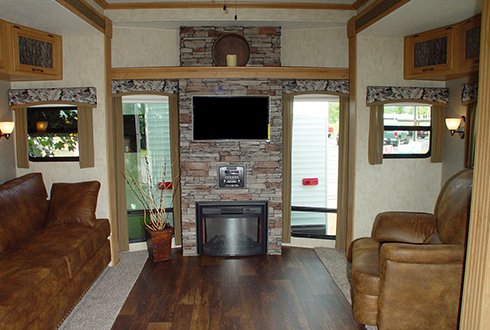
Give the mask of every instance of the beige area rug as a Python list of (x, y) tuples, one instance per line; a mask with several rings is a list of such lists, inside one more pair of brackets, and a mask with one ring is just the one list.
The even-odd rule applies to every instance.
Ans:
[[(346, 298), (349, 303), (352, 304), (351, 293), (351, 264), (347, 260), (343, 254), (336, 250), (332, 248), (315, 248), (314, 250), (322, 262), (336, 284), (342, 292)], [(375, 326), (371, 326), (367, 325), (365, 329), (372, 330), (376, 330), (379, 329)]]
[(107, 267), (97, 280), (76, 306), (60, 327), (61, 330), (85, 330), (89, 329), (104, 330), (109, 330), (112, 326), (130, 291), (139, 275), (148, 257), (147, 251), (138, 251), (134, 252), (125, 252), (120, 254), (121, 259), (119, 264), (113, 267)]

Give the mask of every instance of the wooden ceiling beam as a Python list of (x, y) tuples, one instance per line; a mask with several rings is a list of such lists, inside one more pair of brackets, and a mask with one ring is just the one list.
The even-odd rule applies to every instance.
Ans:
[[(368, 0), (357, 0), (353, 5), (347, 4), (324, 3), (312, 2), (308, 2), (304, 3), (298, 2), (243, 2), (230, 0), (226, 2), (226, 7), (230, 8), (269, 9), (291, 9), (303, 10), (307, 9), (314, 10), (357, 10), (356, 6), (360, 3), (363, 4)], [(142, 9), (197, 9), (218, 8), (222, 8), (225, 2), (226, 1), (209, 1), (205, 2), (201, 1), (192, 1), (186, 2), (182, 1), (162, 2), (152, 2), (138, 3), (134, 2), (118, 3), (109, 3), (104, 0), (94, 0), (107, 10), (119, 10)]]

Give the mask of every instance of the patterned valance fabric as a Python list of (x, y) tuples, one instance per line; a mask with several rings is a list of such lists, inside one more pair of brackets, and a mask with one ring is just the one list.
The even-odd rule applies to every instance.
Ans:
[(343, 95), (349, 95), (349, 80), (293, 80), (291, 81), (285, 81), (283, 85), (283, 90), (285, 93), (292, 92), (319, 91), (323, 91)]
[(440, 104), (438, 105), (448, 104), (449, 100), (449, 90), (446, 88), (437, 88), (415, 87), (399, 87), (377, 86), (368, 86), (367, 89), (366, 101), (367, 105), (406, 101), (416, 101), (425, 102), (433, 104)]
[(97, 105), (96, 88), (94, 87), (74, 87), (72, 88), (52, 88), (30, 89), (10, 89), (8, 93), (9, 95), (9, 106), (20, 106), (33, 103), (50, 102), (67, 102), (80, 104), (93, 105), (93, 106)]
[(177, 94), (178, 90), (178, 81), (170, 80), (155, 80), (133, 79), (127, 80), (112, 80), (112, 94), (126, 93), (137, 92), (154, 92), (173, 94)]
[(462, 85), (462, 93), (461, 97), (463, 105), (464, 104), (469, 104), (473, 103), (477, 101), (478, 91), (478, 83), (465, 83), (463, 84)]

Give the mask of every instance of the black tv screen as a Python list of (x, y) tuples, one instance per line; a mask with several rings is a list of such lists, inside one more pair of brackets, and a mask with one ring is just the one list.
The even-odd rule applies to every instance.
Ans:
[(193, 96), (193, 140), (269, 140), (269, 96)]

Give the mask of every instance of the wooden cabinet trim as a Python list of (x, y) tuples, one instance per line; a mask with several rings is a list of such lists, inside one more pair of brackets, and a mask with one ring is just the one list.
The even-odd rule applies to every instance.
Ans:
[(471, 58), (467, 59), (466, 56), (467, 31), (477, 27), (481, 27), (481, 15), (477, 15), (473, 17), (458, 24), (457, 29), (457, 44), (464, 46), (462, 47), (457, 47), (457, 53), (459, 65), (459, 70), (463, 72), (469, 72), (478, 70), (479, 62), (479, 58)]
[[(52, 80), (62, 80), (62, 37), (58, 35), (31, 28), (5, 21), (0, 20), (0, 80), (15, 81)], [(19, 37), (23, 37), (51, 43), (52, 47), (52, 68), (25, 64), (20, 63), (19, 48)]]
[[(415, 35), (409, 36), (405, 38), (405, 76), (409, 76), (411, 77), (417, 75), (418, 78), (420, 74), (433, 74), (433, 73), (450, 71), (453, 67), (453, 55), (451, 49), (453, 48), (454, 36), (454, 29), (451, 27), (445, 27), (425, 33), (420, 33)], [(414, 53), (416, 44), (418, 43), (447, 37), (446, 54), (446, 63), (415, 67), (415, 62)]]
[[(37, 30), (24, 27), (16, 24), (12, 24), (11, 28), (13, 49), (14, 53), (13, 70), (30, 73), (59, 76), (61, 75), (61, 62), (62, 54), (61, 37), (57, 35), (43, 32)], [(38, 40), (52, 44), (52, 68), (25, 64), (20, 63), (19, 44), (19, 39), (22, 37)]]
[[(478, 74), (478, 60), (472, 59), (465, 60), (466, 47), (461, 47), (466, 44), (466, 31), (480, 25), (481, 15), (475, 16), (455, 24), (428, 31), (422, 32), (405, 37), (404, 48), (404, 79), (410, 79), (447, 80)], [(447, 48), (446, 63), (442, 64), (415, 67), (414, 48), (416, 43), (438, 38), (448, 36)]]

